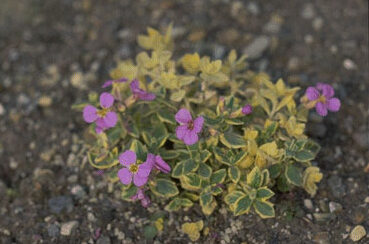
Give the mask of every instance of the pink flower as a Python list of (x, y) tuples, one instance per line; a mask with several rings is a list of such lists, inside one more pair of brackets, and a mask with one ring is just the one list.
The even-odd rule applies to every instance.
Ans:
[(332, 86), (328, 84), (321, 83), (317, 83), (316, 87), (308, 87), (305, 94), (309, 101), (314, 102), (315, 104), (316, 111), (319, 115), (323, 116), (327, 116), (328, 110), (333, 112), (337, 112), (340, 108), (341, 103), (339, 99), (334, 97), (334, 90)]
[(110, 86), (114, 84), (112, 83), (123, 83), (128, 81), (128, 79), (126, 78), (120, 78), (122, 79), (112, 80), (107, 80), (102, 86), (102, 88), (105, 88)]
[(119, 162), (125, 167), (119, 170), (118, 172), (118, 176), (120, 180), (123, 184), (128, 185), (132, 182), (132, 178), (133, 179), (133, 183), (138, 187), (142, 186), (147, 183), (148, 179), (154, 163), (150, 157), (147, 158), (146, 162), (139, 164), (136, 161), (136, 153), (130, 150), (127, 150), (119, 156)]
[(137, 79), (133, 79), (130, 85), (130, 87), (132, 92), (134, 96), (134, 97), (138, 98), (142, 100), (150, 101), (155, 99), (155, 94), (147, 92), (140, 88), (139, 87), (139, 81)]
[(171, 170), (171, 168), (159, 155), (155, 156), (154, 154), (150, 154), (150, 152), (147, 157), (149, 159), (147, 160), (153, 163), (153, 165), (152, 166), (158, 170), (164, 173), (169, 173)]
[(245, 105), (242, 109), (242, 114), (247, 115), (251, 114), (252, 112), (252, 106), (249, 104)]
[(109, 93), (105, 92), (100, 95), (100, 103), (101, 109), (97, 109), (97, 108), (91, 105), (84, 106), (83, 115), (84, 120), (88, 123), (91, 123), (96, 122), (96, 133), (100, 133), (106, 129), (114, 127), (116, 124), (118, 119), (117, 114), (113, 111), (111, 111), (111, 106), (112, 108), (114, 101), (114, 97)]
[(190, 113), (187, 109), (182, 108), (176, 113), (175, 117), (176, 121), (181, 124), (176, 129), (176, 136), (181, 140), (187, 145), (191, 145), (195, 144), (198, 140), (198, 133), (200, 133), (201, 132), (204, 120), (203, 117), (199, 116), (194, 120), (192, 120), (192, 117)]

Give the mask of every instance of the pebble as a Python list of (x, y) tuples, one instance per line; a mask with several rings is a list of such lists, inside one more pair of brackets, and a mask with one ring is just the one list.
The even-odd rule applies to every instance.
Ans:
[(88, 211), (87, 217), (88, 221), (92, 222), (96, 222), (96, 218), (93, 213), (89, 212)]
[(260, 9), (257, 3), (255, 2), (249, 2), (246, 7), (249, 12), (254, 15), (258, 15), (260, 13)]
[(328, 181), (328, 185), (330, 189), (330, 190), (334, 197), (339, 198), (344, 196), (346, 192), (346, 188), (344, 184), (343, 186), (342, 180), (339, 176), (335, 175), (329, 177)]
[(315, 16), (315, 12), (314, 8), (312, 4), (309, 3), (305, 5), (304, 6), (301, 14), (304, 19), (311, 19)]
[(353, 70), (357, 68), (357, 65), (350, 59), (346, 59), (343, 61), (343, 65), (345, 69), (349, 70)]
[(60, 230), (60, 228), (58, 224), (51, 224), (48, 228), (48, 230), (47, 228), (48, 234), (49, 236), (54, 238), (58, 236), (59, 236)]
[(79, 224), (78, 221), (71, 221), (64, 223), (61, 225), (60, 234), (66, 236), (70, 236), (73, 231), (77, 228)]
[(61, 213), (64, 210), (68, 211), (66, 212), (70, 212), (72, 211), (74, 206), (73, 203), (72, 198), (68, 196), (59, 196), (49, 199), (48, 204), (49, 207), (51, 212), (57, 214)]
[(0, 104), (0, 116), (5, 114), (5, 109), (1, 103)]
[(39, 98), (38, 103), (41, 107), (49, 107), (52, 103), (52, 98), (48, 96), (43, 96)]
[(105, 236), (101, 236), (97, 241), (96, 244), (111, 244), (111, 241), (109, 237)]
[(323, 20), (321, 17), (318, 17), (314, 18), (314, 19), (312, 24), (315, 31), (317, 31), (321, 30), (321, 29), (323, 26), (324, 21)]
[(341, 212), (343, 208), (341, 204), (339, 203), (333, 202), (329, 202), (329, 209), (331, 213), (337, 213)]
[(319, 123), (309, 123), (307, 127), (309, 134), (315, 137), (323, 137), (325, 136), (327, 131), (327, 127), (323, 124)]
[(351, 230), (350, 236), (351, 240), (355, 242), (359, 241), (360, 240), (366, 235), (366, 231), (364, 227), (361, 225), (357, 225), (357, 227), (356, 225), (352, 231)]
[(260, 36), (256, 38), (243, 50), (243, 53), (247, 55), (249, 59), (255, 59), (261, 57), (261, 56), (266, 50), (270, 44), (270, 38), (266, 36)]
[(330, 237), (328, 232), (320, 232), (315, 235), (314, 234), (313, 240), (315, 243), (320, 244), (330, 244)]
[(369, 203), (369, 196), (367, 196), (364, 201), (365, 203)]
[(78, 199), (82, 199), (86, 194), (86, 193), (82, 186), (80, 185), (75, 185), (77, 186), (73, 186), (71, 190), (71, 193)]
[(304, 199), (304, 205), (307, 209), (312, 210), (313, 208), (313, 204), (311, 199)]

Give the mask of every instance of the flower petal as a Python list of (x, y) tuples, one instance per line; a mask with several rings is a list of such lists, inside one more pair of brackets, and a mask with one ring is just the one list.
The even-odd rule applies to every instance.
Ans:
[(123, 184), (128, 185), (132, 182), (132, 174), (129, 170), (128, 168), (123, 168), (118, 171), (118, 176), (120, 180)]
[(139, 89), (139, 81), (136, 79), (134, 79), (130, 84), (131, 91), (134, 93), (136, 93)]
[(102, 86), (102, 88), (105, 88), (111, 86), (113, 84), (113, 80), (107, 80)]
[(153, 166), (154, 165), (149, 162), (145, 162), (140, 165), (139, 164), (139, 168), (136, 174), (137, 175), (141, 177), (147, 177), (149, 176)]
[(128, 150), (119, 155), (119, 161), (122, 165), (127, 166), (128, 166), (136, 162), (136, 153), (130, 150)]
[(198, 140), (198, 135), (193, 131), (189, 131), (191, 132), (186, 133), (183, 139), (185, 144), (187, 145), (191, 145), (195, 144)]
[(155, 159), (155, 166), (156, 168), (164, 173), (169, 173), (171, 171), (171, 167), (160, 157), (162, 156), (156, 156)]
[(135, 185), (139, 187), (145, 185), (148, 180), (148, 177), (141, 177), (137, 174), (136, 173), (133, 177), (133, 181)]
[(316, 112), (321, 116), (326, 116), (328, 112), (327, 109), (327, 105), (323, 103), (319, 102), (316, 105)]
[(115, 126), (117, 122), (118, 118), (116, 113), (114, 112), (108, 112), (104, 118), (103, 119), (106, 125), (106, 126), (110, 128)]
[(114, 97), (109, 93), (105, 92), (100, 95), (100, 103), (101, 107), (105, 108), (109, 108), (113, 105), (114, 101)]
[(193, 131), (196, 133), (200, 133), (202, 129), (204, 121), (204, 118), (201, 116), (200, 116), (196, 118), (193, 123), (194, 123), (194, 127)]
[(155, 94), (144, 91), (142, 91), (138, 93), (138, 96), (141, 100), (150, 101), (154, 100), (156, 97), (156, 95)]
[(90, 105), (88, 105), (84, 107), (83, 112), (83, 116), (84, 120), (88, 123), (91, 123), (95, 121), (98, 117), (97, 113), (96, 115), (97, 110), (94, 106)]
[(151, 164), (153, 166), (155, 163), (155, 155), (150, 153), (147, 155), (147, 158), (145, 162)]
[(327, 106), (329, 111), (331, 111), (335, 112), (339, 111), (341, 104), (339, 99), (337, 98), (331, 98), (327, 100)]
[(97, 126), (95, 128), (95, 132), (98, 134), (102, 133), (104, 130), (104, 128)]
[(320, 95), (318, 90), (316, 88), (312, 87), (308, 87), (305, 94), (307, 98), (311, 101), (317, 100), (318, 99)]
[(182, 126), (178, 126), (176, 129), (176, 135), (178, 139), (183, 140), (184, 137), (189, 130), (188, 131), (187, 125), (180, 125)]
[(192, 117), (190, 113), (187, 109), (183, 108), (181, 109), (176, 113), (175, 118), (178, 123), (187, 123), (191, 121), (192, 119)]
[(252, 106), (249, 104), (245, 105), (242, 109), (242, 114), (247, 115), (251, 114), (252, 112)]
[(318, 83), (317, 86), (317, 88), (321, 90), (322, 94), (327, 98), (330, 98), (334, 96), (334, 90), (332, 86), (328, 84), (322, 83)]
[(106, 124), (105, 123), (103, 118), (98, 118), (96, 121), (96, 126), (102, 128), (100, 129), (104, 129), (108, 128)]

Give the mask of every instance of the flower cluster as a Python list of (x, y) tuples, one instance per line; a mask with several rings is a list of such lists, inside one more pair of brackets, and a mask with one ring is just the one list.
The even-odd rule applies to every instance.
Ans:
[(301, 100), (301, 104), (297, 104), (298, 87), (289, 87), (282, 79), (272, 82), (267, 74), (248, 71), (245, 56), (238, 57), (233, 49), (225, 60), (211, 60), (208, 56), (201, 57), (198, 53), (184, 55), (178, 62), (172, 59), (173, 42), (171, 38), (171, 27), (164, 36), (150, 27), (147, 35), (138, 36), (138, 44), (147, 50), (139, 53), (134, 62), (130, 60), (121, 61), (111, 73), (111, 79), (105, 82), (101, 88), (111, 88), (111, 92), (102, 92), (99, 102), (96, 97), (90, 96), (90, 105), (83, 104), (83, 117), (86, 122), (91, 124), (88, 131), (95, 141), (89, 144), (88, 158), (91, 165), (104, 172), (104, 176), (114, 183), (118, 182), (122, 192), (122, 198), (128, 201), (140, 201), (145, 208), (158, 199), (168, 199), (164, 209), (171, 211), (188, 208), (198, 203), (206, 216), (212, 214), (222, 200), (235, 216), (253, 211), (263, 218), (270, 218), (275, 216), (272, 196), (278, 192), (292, 191), (295, 187), (301, 187), (312, 196), (317, 193), (317, 185), (323, 176), (318, 167), (311, 165), (321, 147), (304, 133), (309, 110), (314, 108), (319, 115), (326, 116), (328, 111), (337, 112), (340, 108), (340, 100), (334, 96), (334, 91), (331, 85), (319, 83), (314, 87), (308, 87)]

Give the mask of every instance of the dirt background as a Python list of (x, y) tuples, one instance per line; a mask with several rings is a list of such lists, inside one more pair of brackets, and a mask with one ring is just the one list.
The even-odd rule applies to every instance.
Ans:
[[(310, 198), (303, 190), (281, 195), (275, 198), (277, 215), (276, 219), (262, 220), (252, 214), (235, 218), (225, 212), (224, 206), (210, 218), (203, 217), (198, 209), (167, 215), (165, 221), (164, 232), (154, 239), (154, 243), (188, 243), (189, 239), (178, 230), (183, 222), (203, 219), (210, 232), (208, 236), (202, 236), (198, 243), (352, 243), (350, 234), (355, 225), (362, 225), (369, 233), (369, 143), (368, 118), (369, 114), (368, 55), (368, 4), (367, 0), (305, 1), (242, 1), (220, 0), (195, 1), (175, 0), (152, 1), (146, 0), (82, 0), (1, 0), (0, 8), (0, 243), (146, 243), (142, 230), (151, 215), (162, 207), (155, 204), (147, 210), (139, 206), (121, 201), (118, 190), (110, 186), (87, 164), (82, 143), (85, 126), (80, 113), (70, 110), (72, 103), (84, 101), (89, 91), (101, 91), (99, 87), (108, 77), (108, 72), (118, 59), (133, 57), (140, 50), (135, 41), (137, 34), (144, 32), (147, 26), (163, 29), (173, 21), (176, 44), (176, 56), (195, 51), (221, 59), (232, 48), (249, 54), (250, 67), (256, 71), (266, 71), (275, 79), (282, 77), (290, 84), (306, 87), (317, 82), (331, 83), (342, 102), (342, 110), (323, 119), (313, 114), (307, 133), (324, 147), (315, 161), (325, 174), (315, 198)], [(368, 234), (357, 243), (369, 243)]]

